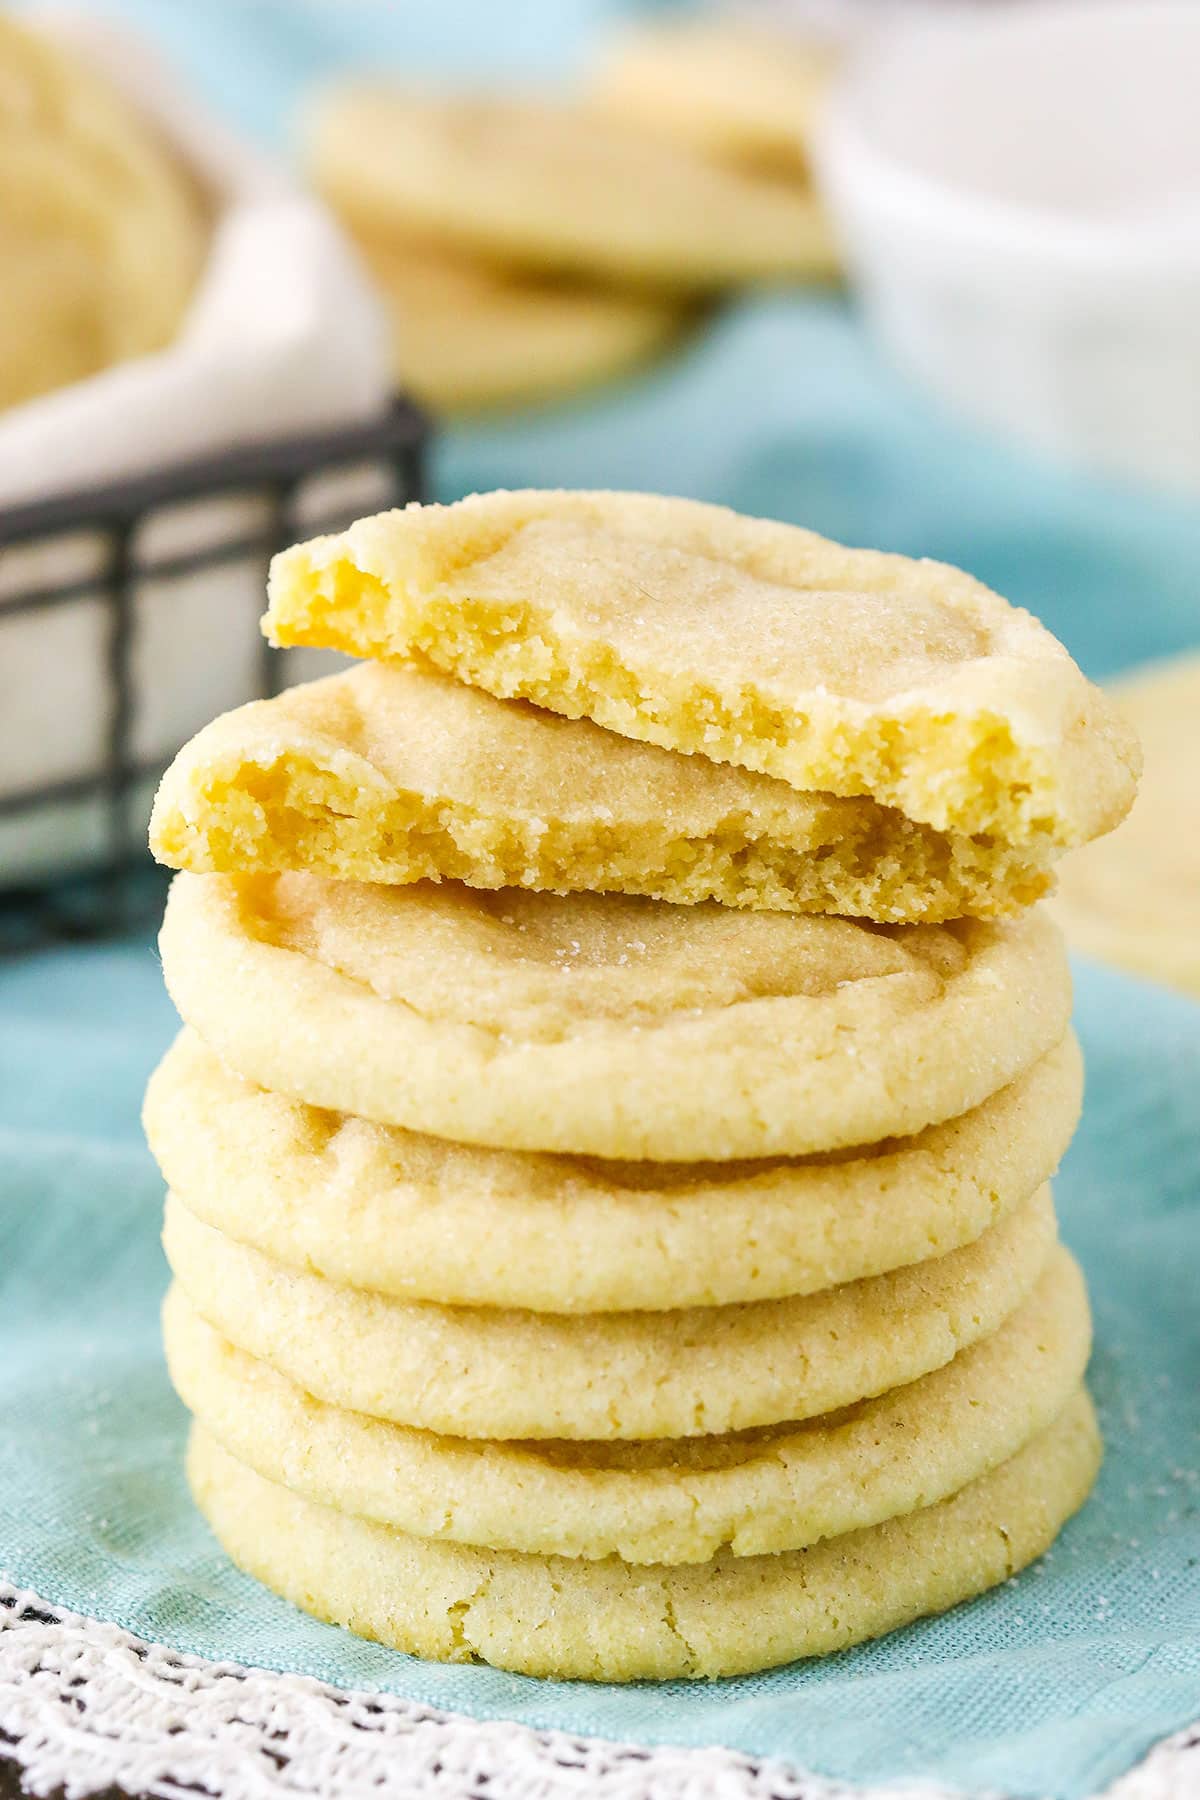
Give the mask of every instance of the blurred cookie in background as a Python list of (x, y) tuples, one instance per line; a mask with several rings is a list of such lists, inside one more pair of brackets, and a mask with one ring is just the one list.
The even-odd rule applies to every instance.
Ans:
[(756, 282), (825, 278), (837, 268), (830, 234), (807, 175), (806, 138), (828, 65), (826, 54), (717, 26), (691, 24), (629, 32), (583, 99), (507, 94), (417, 92), (383, 80), (346, 81), (327, 91), (308, 115), (304, 149), (309, 177), (360, 245), (392, 321), (395, 377), (436, 409), (461, 412), (552, 397), (623, 373), (668, 345), (691, 317), (696, 299)]
[(688, 16), (669, 20), (628, 25), (616, 35), (593, 75), (589, 89), (592, 102), (612, 115), (666, 135), (714, 157), (792, 178), (808, 177), (809, 146), (816, 115), (834, 68), (834, 52), (828, 47), (795, 39), (743, 22)]
[(645, 294), (630, 294), (499, 269), (432, 241), (375, 231), (358, 231), (355, 239), (383, 300), (391, 329), (393, 368), (397, 384), (429, 407), (448, 414), (537, 401), (610, 379), (636, 367), (676, 340), (692, 314), (677, 302)]
[(119, 95), (58, 45), (0, 15), (0, 326), (0, 407), (11, 406), (92, 375), (117, 362), (160, 349), (175, 336), (203, 264), (208, 234), (204, 199), (159, 135)]
[(361, 230), (430, 235), (466, 253), (513, 269), (585, 279), (603, 285), (685, 293), (716, 291), (749, 282), (809, 277), (828, 257), (825, 224), (808, 190), (710, 159), (649, 131), (557, 99), (522, 96), (417, 93), (387, 82), (360, 81), (330, 90), (310, 117), (307, 143), (309, 172), (324, 196)]
[(1144, 773), (1133, 811), (1112, 835), (1068, 856), (1061, 865), (1057, 914), (1071, 944), (1079, 950), (1200, 997), (1200, 695), (1200, 651), (1153, 665), (1115, 687), (1114, 696), (1137, 730), (1144, 749)]
[[(831, 46), (720, 18), (685, 17), (631, 25), (619, 33), (595, 72), (589, 87), (590, 102), (607, 116), (674, 140), (710, 159), (788, 184), (807, 195), (816, 220), (823, 217), (810, 180), (809, 148), (817, 115), (837, 61)], [(835, 273), (838, 260), (828, 227), (813, 232), (811, 274)]]

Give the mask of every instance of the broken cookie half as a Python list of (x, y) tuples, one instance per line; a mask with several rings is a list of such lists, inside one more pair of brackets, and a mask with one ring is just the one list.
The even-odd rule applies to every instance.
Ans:
[(340, 879), (390, 884), (450, 878), (475, 887), (628, 893), (687, 903), (710, 900), (742, 908), (851, 915), (890, 923), (1007, 915), (1038, 898), (1051, 883), (1049, 849), (933, 829), (873, 800), (796, 791), (780, 780), (694, 756), (682, 756), (520, 702), (504, 701), (426, 669), (367, 664), (239, 709), (211, 723), (180, 754), (162, 782), (151, 826), (151, 845), (160, 861), (195, 872), (311, 870)]

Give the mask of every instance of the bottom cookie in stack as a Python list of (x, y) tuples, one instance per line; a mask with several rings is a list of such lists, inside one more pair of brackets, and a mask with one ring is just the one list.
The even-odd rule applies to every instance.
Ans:
[(795, 1551), (740, 1557), (727, 1550), (700, 1564), (635, 1565), (614, 1555), (597, 1560), (496, 1550), (416, 1536), (302, 1497), (230, 1455), (202, 1426), (194, 1427), (188, 1465), (193, 1494), (226, 1551), (240, 1566), (308, 1612), (394, 1647), (439, 1660), (483, 1659), (497, 1666), (535, 1675), (613, 1681), (732, 1675), (838, 1650), (955, 1604), (1008, 1578), (1043, 1552), (1086, 1497), (1100, 1462), (1100, 1440), (1090, 1400), (1079, 1387), (1056, 1420), (1010, 1458), (940, 1503)]

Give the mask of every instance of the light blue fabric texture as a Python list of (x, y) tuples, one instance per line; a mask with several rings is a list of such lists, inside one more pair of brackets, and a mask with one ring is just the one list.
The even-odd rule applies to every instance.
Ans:
[[(137, 1128), (140, 1088), (173, 1029), (151, 945), (133, 941), (0, 965), (0, 1568), (54, 1600), (187, 1650), (393, 1691), (451, 1709), (628, 1740), (739, 1747), (861, 1782), (918, 1776), (1074, 1800), (1111, 1780), (1152, 1742), (1200, 1713), (1200, 1006), (1094, 967), (1080, 967), (1078, 1021), (1090, 1067), (1086, 1119), (1057, 1187), (1064, 1234), (1083, 1259), (1094, 1299), (1098, 1338), (1092, 1378), (1110, 1448), (1096, 1497), (1046, 1560), (1010, 1586), (950, 1615), (823, 1663), (715, 1685), (617, 1688), (537, 1682), (480, 1668), (422, 1665), (308, 1620), (230, 1569), (190, 1507), (180, 1471), (185, 1420), (167, 1385), (157, 1343), (157, 1305), (166, 1281), (157, 1239), (161, 1189)], [(949, 558), (1037, 610), (1097, 675), (1200, 641), (1200, 508), (1061, 471), (953, 425), (879, 367), (841, 299), (780, 294), (734, 304), (655, 372), (584, 403), (447, 433), (438, 450), (438, 487), (445, 496), (494, 485), (618, 485), (687, 493), (810, 524), (848, 541)], [(602, 0), (530, 0), (512, 7), (311, 0), (127, 0), (115, 9), (156, 30), (196, 80), (249, 127), (276, 138), (301, 86), (324, 67), (371, 53), (411, 67), (538, 78), (569, 68), (613, 7)]]

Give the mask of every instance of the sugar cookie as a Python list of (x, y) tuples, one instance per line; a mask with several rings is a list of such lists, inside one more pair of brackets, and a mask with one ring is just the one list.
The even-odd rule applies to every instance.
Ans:
[(825, 912), (892, 922), (1003, 916), (1038, 898), (1051, 881), (1047, 859), (991, 839), (941, 834), (873, 801), (800, 793), (784, 783), (696, 756), (686, 757), (518, 702), (505, 702), (431, 671), (367, 664), (238, 709), (212, 722), (185, 746), (162, 780), (151, 824), (151, 848), (167, 864), (202, 872), (306, 870), (343, 879), (399, 884), (450, 877), (477, 887), (639, 893), (684, 904), (712, 898), (727, 906)]
[(1063, 1039), (1069, 1018), (1069, 975), (1059, 935), (1038, 909), (1001, 924), (964, 920), (937, 926), (871, 926), (843, 919), (672, 905), (619, 895), (490, 894), (452, 884), (393, 887), (326, 881), (314, 876), (245, 877), (180, 874), (173, 884), (160, 941), (166, 983), (180, 1012), (228, 1066), (265, 1088), (316, 1105), (465, 1142), (635, 1160), (696, 1161), (804, 1154), (908, 1134), (979, 1105)]
[(383, 660), (418, 654), (470, 684), (594, 721), (621, 734), (772, 774), (803, 790), (868, 795), (940, 830), (994, 834), (1011, 843), (1079, 844), (1113, 827), (1131, 805), (1139, 762), (1134, 732), (1040, 623), (955, 568), (836, 545), (806, 530), (689, 501), (649, 495), (532, 491), (478, 495), (448, 507), (414, 506), (360, 520), (344, 533), (293, 547), (273, 560), (266, 627), (277, 644), (319, 644)]
[(647, 294), (629, 294), (498, 269), (425, 239), (359, 229), (356, 241), (380, 294), (390, 326), (393, 371), (399, 384), (423, 403), (445, 414), (541, 401), (621, 375), (667, 347), (681, 333), (690, 315), (678, 302)]
[(630, 1164), (474, 1148), (309, 1108), (250, 1085), (228, 1071), (191, 1031), (183, 1032), (149, 1083), (144, 1114), (147, 1136), (167, 1182), (202, 1221), (296, 1270), (403, 1299), (562, 1312), (645, 1310), (727, 1304), (813, 1292), (949, 1252), (973, 1240), (1053, 1175), (1078, 1119), (1083, 1065), (1072, 1036), (976, 1110), (911, 1138), (804, 1161), (706, 1165)]
[(588, 81), (588, 101), (610, 115), (673, 138), (711, 156), (795, 179), (808, 178), (810, 137), (836, 62), (831, 47), (783, 33), (755, 30), (749, 21), (684, 16), (638, 21), (620, 30)]
[(1080, 950), (1200, 997), (1200, 832), (1196, 827), (1200, 799), (1200, 654), (1155, 665), (1114, 687), (1113, 696), (1139, 734), (1145, 749), (1145, 775), (1133, 813), (1112, 838), (1071, 856), (1066, 862), (1064, 888), (1056, 910), (1071, 942)]
[(20, 403), (53, 388), (91, 376), (114, 362), (160, 349), (174, 336), (201, 269), (207, 233), (202, 199), (164, 141), (133, 107), (51, 39), (27, 30), (6, 12), (0, 16), (0, 264), (0, 407)]
[(407, 1652), (444, 1661), (481, 1660), (532, 1675), (612, 1681), (732, 1675), (838, 1650), (955, 1604), (1007, 1579), (1043, 1552), (1088, 1495), (1102, 1450), (1092, 1407), (1082, 1389), (1052, 1426), (1009, 1460), (948, 1500), (889, 1522), (782, 1555), (736, 1557), (725, 1551), (708, 1563), (649, 1569), (619, 1561), (536, 1557), (433, 1541), (334, 1512), (261, 1478), (195, 1429), (189, 1456), (189, 1477), (196, 1500), (226, 1551), (242, 1568), (309, 1612)]
[(711, 1435), (827, 1413), (924, 1375), (997, 1329), (1034, 1288), (1054, 1247), (1056, 1227), (1049, 1189), (1043, 1188), (974, 1242), (940, 1258), (807, 1297), (714, 1308), (571, 1315), (401, 1302), (292, 1271), (204, 1225), (174, 1195), (168, 1199), (163, 1244), (173, 1272), (200, 1316), (238, 1347), (269, 1363), (319, 1399), (371, 1416), (450, 1435), (489, 1438), (629, 1439)]
[(312, 179), (333, 204), (362, 229), (426, 235), (505, 266), (590, 277), (602, 282), (685, 291), (715, 289), (744, 281), (805, 275), (827, 265), (827, 228), (811, 193), (748, 171), (714, 163), (668, 141), (548, 97), (423, 94), (378, 82), (359, 82), (329, 91), (309, 122), (307, 161)]
[(834, 1416), (732, 1436), (621, 1444), (480, 1442), (409, 1429), (324, 1404), (264, 1363), (237, 1349), (205, 1323), (176, 1285), (164, 1307), (164, 1337), (172, 1380), (184, 1404), (229, 1452), (267, 1478), (325, 1505), (421, 1536), (523, 1552), (597, 1558), (612, 1554), (637, 1563), (702, 1562), (729, 1546), (739, 1556), (791, 1550), (938, 1502), (1015, 1454), (1058, 1416), (1084, 1376), (1091, 1324), (1082, 1277), (1069, 1254), (1056, 1251), (1030, 1298), (994, 1333), (927, 1376)]

